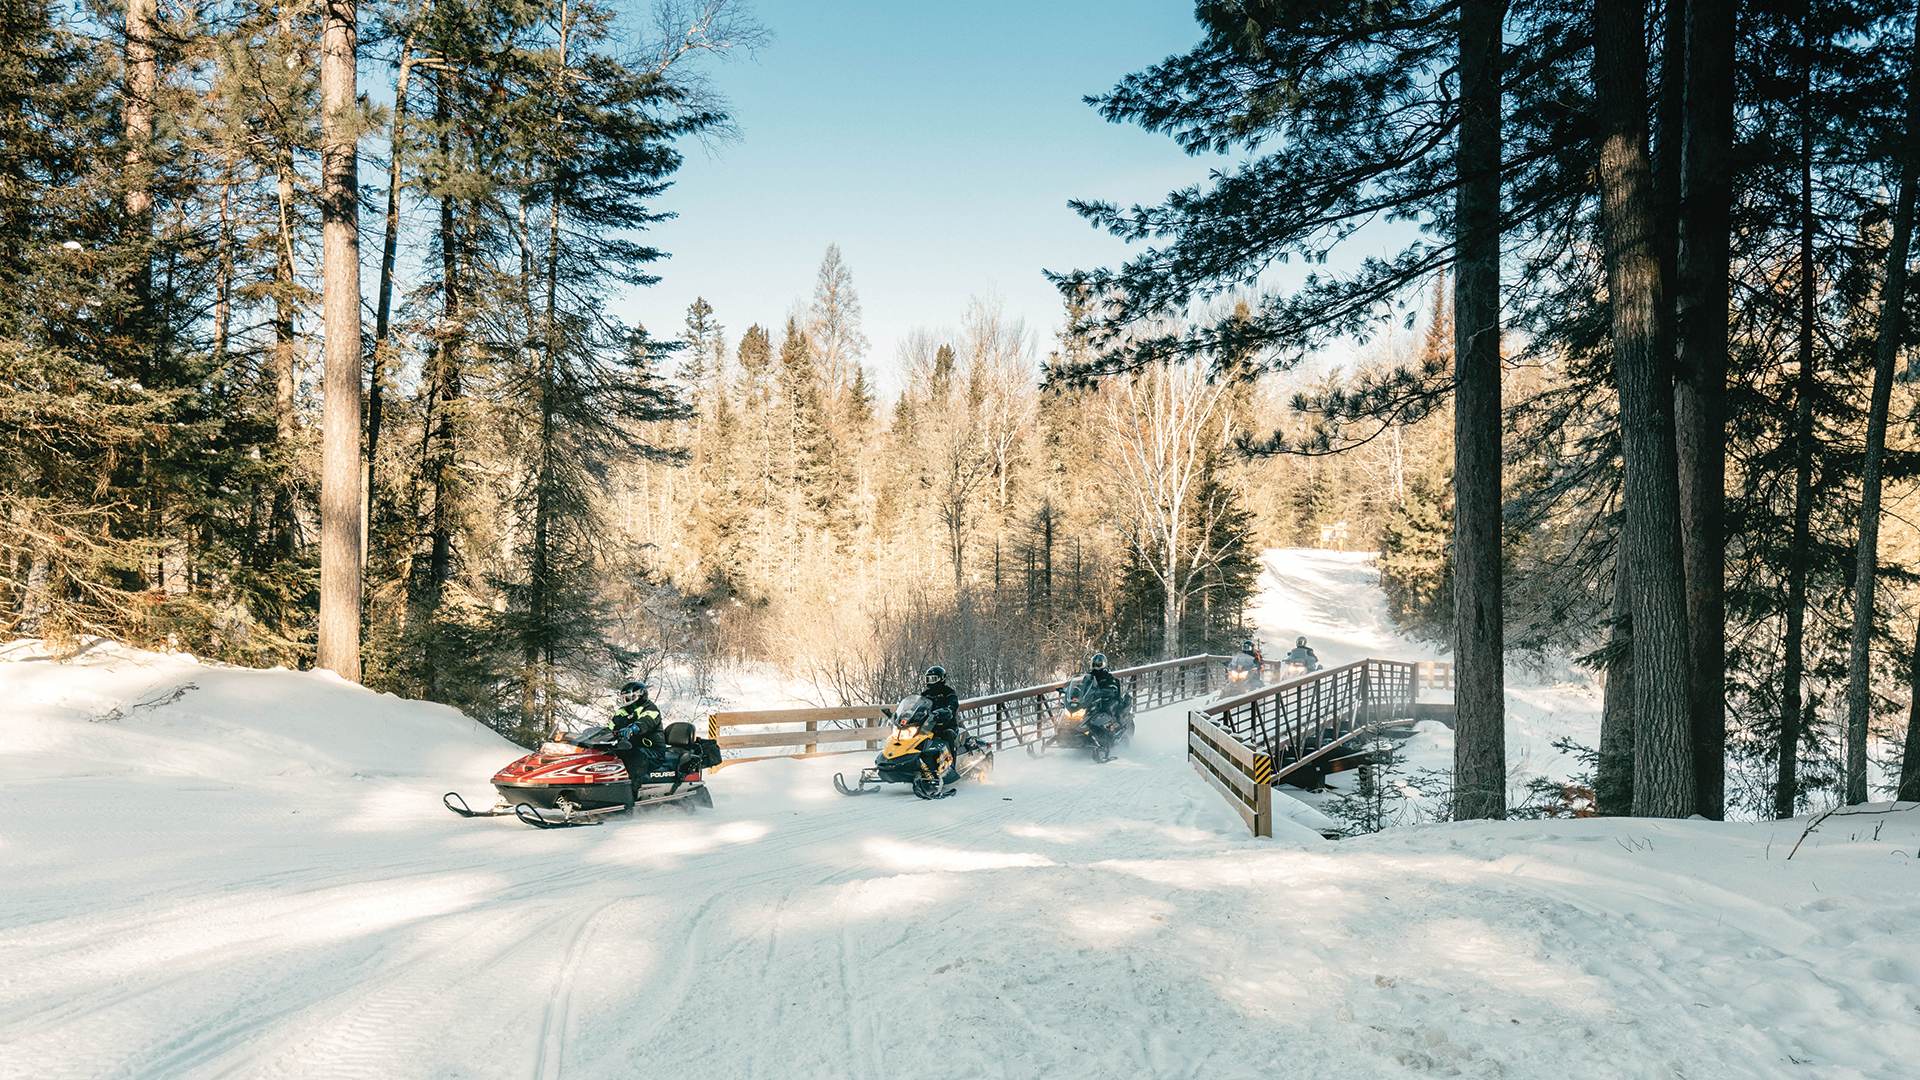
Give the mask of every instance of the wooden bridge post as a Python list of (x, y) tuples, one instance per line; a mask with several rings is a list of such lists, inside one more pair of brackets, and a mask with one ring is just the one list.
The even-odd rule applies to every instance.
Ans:
[(1272, 790), (1271, 783), (1273, 768), (1271, 754), (1255, 752), (1254, 757), (1253, 778), (1255, 785), (1255, 816), (1253, 830), (1253, 836), (1271, 838), (1273, 834)]
[[(818, 722), (814, 720), (809, 720), (805, 722), (805, 730), (811, 734), (817, 733), (818, 729)], [(818, 748), (818, 744), (810, 740), (804, 747), (804, 754), (813, 754), (817, 752)]]

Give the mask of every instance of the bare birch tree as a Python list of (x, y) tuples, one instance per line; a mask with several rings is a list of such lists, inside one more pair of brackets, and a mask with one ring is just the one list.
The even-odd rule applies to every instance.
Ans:
[(1116, 473), (1119, 502), (1128, 529), (1141, 549), (1140, 557), (1163, 589), (1164, 650), (1169, 657), (1179, 655), (1182, 621), (1198, 568), (1194, 559), (1196, 546), (1206, 531), (1194, 519), (1207, 461), (1218, 449), (1214, 436), (1224, 388), (1209, 380), (1199, 364), (1153, 366), (1113, 388), (1106, 398), (1112, 451), (1118, 458)]

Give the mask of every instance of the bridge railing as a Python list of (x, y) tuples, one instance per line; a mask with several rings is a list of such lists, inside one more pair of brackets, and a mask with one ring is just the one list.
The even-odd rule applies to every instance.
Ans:
[[(826, 708), (716, 712), (709, 717), (708, 737), (716, 739), (723, 750), (773, 750), (777, 753), (729, 757), (728, 763), (778, 756), (848, 753), (874, 749), (887, 736), (886, 709), (877, 704)], [(1046, 737), (1052, 732), (1059, 693), (1068, 681), (1063, 680), (962, 700), (958, 719), (967, 730), (996, 748), (1022, 746)], [(1136, 710), (1154, 708), (1211, 692), (1224, 682), (1223, 666), (1228, 657), (1202, 654), (1113, 671), (1134, 696)]]
[[(1046, 738), (1053, 730), (1058, 696), (1071, 679), (1059, 681), (963, 700), (960, 705), (960, 721), (967, 730), (996, 748), (1020, 746)], [(1136, 712), (1207, 694), (1224, 682), (1223, 665), (1228, 658), (1207, 653), (1112, 671), (1133, 697)]]
[(1245, 819), (1257, 835), (1271, 835), (1270, 786), (1294, 778), (1323, 775), (1334, 752), (1387, 726), (1412, 722), (1418, 712), (1416, 703), (1422, 689), (1452, 689), (1452, 664), (1366, 659), (1208, 704), (1189, 712), (1189, 758)]

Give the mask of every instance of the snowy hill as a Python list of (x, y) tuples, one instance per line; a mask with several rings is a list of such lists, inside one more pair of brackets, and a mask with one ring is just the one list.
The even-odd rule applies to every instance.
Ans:
[(1179, 708), (1143, 715), (1137, 742), (1107, 767), (1068, 756), (1003, 755), (993, 782), (932, 804), (894, 793), (845, 800), (828, 779), (859, 756), (745, 764), (714, 774), (712, 813), (665, 811), (595, 829), (537, 833), (507, 819), (461, 821), (436, 805), (450, 785), (478, 795), (514, 748), (446, 709), (379, 696), (324, 675), (242, 671), (105, 646), (62, 665), (17, 642), (0, 660), (0, 1077), (609, 1077), (657, 1072), (718, 1077), (1050, 1076), (1903, 1077), (1920, 1042), (1920, 811), (1830, 820), (1786, 860), (1805, 825), (1630, 821), (1425, 826), (1335, 844), (1298, 825), (1258, 842), (1185, 765)]

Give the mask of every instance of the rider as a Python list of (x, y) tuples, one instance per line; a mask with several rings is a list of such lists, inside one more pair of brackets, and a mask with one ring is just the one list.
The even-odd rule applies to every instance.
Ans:
[(959, 698), (957, 692), (948, 684), (946, 669), (941, 665), (935, 664), (926, 669), (923, 695), (929, 703), (931, 726), (936, 737), (943, 739), (957, 756), (972, 740), (964, 738), (959, 723)]
[(1128, 709), (1128, 700), (1124, 695), (1121, 682), (1110, 670), (1107, 656), (1103, 651), (1091, 656), (1088, 672), (1080, 679), (1080, 692), (1082, 701), (1092, 707), (1097, 703), (1104, 707), (1106, 703), (1111, 702), (1116, 716), (1123, 716)]
[(1285, 659), (1287, 663), (1300, 663), (1309, 673), (1318, 670), (1320, 666), (1317, 656), (1313, 649), (1307, 645), (1307, 639), (1303, 636), (1299, 636), (1294, 648)]
[(1104, 652), (1097, 652), (1091, 657), (1088, 671), (1083, 680), (1083, 684), (1088, 690), (1111, 691), (1120, 691), (1120, 682), (1110, 671), (1107, 657)]
[(647, 682), (636, 679), (623, 683), (617, 695), (620, 704), (609, 724), (626, 747), (616, 752), (627, 768), (637, 801), (642, 781), (655, 764), (663, 744), (662, 710), (649, 698)]

